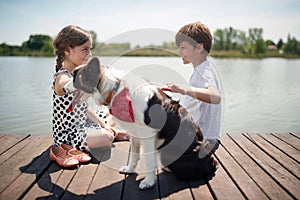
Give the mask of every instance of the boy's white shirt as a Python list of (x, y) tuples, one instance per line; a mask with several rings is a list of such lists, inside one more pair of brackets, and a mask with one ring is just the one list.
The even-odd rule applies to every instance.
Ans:
[[(199, 126), (203, 134), (205, 139), (215, 139), (220, 138), (221, 134), (221, 118), (222, 106), (221, 108), (222, 99), (220, 104), (209, 104), (194, 98), (187, 95), (185, 98), (184, 106), (192, 117), (194, 122)], [(189, 81), (189, 85), (194, 87), (201, 88), (207, 88), (211, 86), (215, 86), (221, 92), (220, 82), (218, 76), (210, 62), (206, 60), (194, 68), (193, 74), (191, 76)]]

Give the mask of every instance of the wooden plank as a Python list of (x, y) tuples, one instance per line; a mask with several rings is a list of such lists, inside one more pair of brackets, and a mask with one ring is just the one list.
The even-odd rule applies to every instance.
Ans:
[[(61, 198), (65, 193), (69, 193), (68, 188), (68, 187), (72, 181), (72, 180), (76, 173), (78, 169), (79, 168), (75, 168), (73, 169), (60, 169), (62, 172), (56, 182), (52, 182), (54, 183), (54, 185), (53, 189), (50, 194), (51, 196), (48, 197), (48, 199), (61, 199)], [(55, 164), (56, 166), (56, 163)]]
[[(288, 171), (271, 158), (271, 157), (261, 150), (259, 147), (249, 140), (246, 140), (244, 136), (239, 136), (236, 134), (231, 134), (230, 136), (247, 154), (248, 155), (254, 160), (256, 164), (264, 170), (274, 181), (278, 185), (283, 188), (283, 190), (293, 197), (293, 198), (300, 195), (299, 184), (299, 182), (295, 176), (294, 176)], [(265, 186), (266, 185), (261, 185), (261, 187)]]
[(300, 132), (296, 133), (294, 132), (290, 132), (290, 134), (298, 138), (299, 140), (300, 138)]
[[(46, 136), (31, 136), (22, 141), (22, 143), (24, 142), (28, 144), (23, 148), (19, 148), (19, 151), (18, 151), (14, 154), (11, 155), (8, 160), (4, 161), (0, 166), (0, 177), (1, 177), (7, 173), (7, 172), (12, 170), (10, 168), (18, 166), (25, 158), (25, 162), (27, 162), (31, 160), (34, 155), (32, 154), (36, 153), (34, 149), (39, 148), (40, 144), (42, 143), (46, 145), (47, 147), (41, 150), (46, 150), (49, 145), (50, 147), (51, 141), (51, 139)], [(39, 154), (41, 151), (38, 151)]]
[(89, 164), (87, 165), (81, 165), (72, 180), (68, 188), (68, 192), (63, 195), (62, 199), (84, 199), (88, 191), (90, 185), (92, 181), (98, 166), (98, 164)]
[(1, 138), (6, 136), (6, 134), (0, 134), (0, 140)]
[(209, 180), (208, 184), (212, 191), (213, 195), (217, 199), (226, 199), (231, 200), (236, 199), (240, 200), (241, 199), (245, 199), (245, 198), (239, 189), (228, 175), (222, 166), (220, 165), (216, 172), (214, 177), (210, 180)]
[[(243, 146), (239, 146), (232, 140), (226, 139), (228, 140), (222, 140), (222, 144), (225, 148), (236, 161), (246, 172), (264, 192), (270, 199), (291, 199), (291, 197), (286, 193), (284, 189), (283, 189), (261, 168), (253, 161), (251, 157), (250, 157), (244, 152), (244, 148)], [(234, 136), (234, 138), (240, 137), (239, 141), (246, 138), (243, 135), (239, 134), (230, 134), (230, 136)], [(228, 150), (227, 147), (231, 147)]]
[(4, 153), (6, 151), (13, 147), (14, 145), (18, 144), (18, 143), (26, 138), (27, 138), (31, 135), (26, 134), (28, 135), (23, 134), (25, 135), (17, 134), (4, 134), (6, 135), (2, 135), (4, 136), (0, 138), (0, 155)]
[[(3, 152), (0, 156), (0, 165), (4, 162), (8, 160), (9, 159), (11, 159), (14, 155), (15, 154), (18, 152), (31, 142), (33, 140), (28, 139), (24, 139), (18, 142), (10, 148)], [(9, 136), (12, 137), (17, 137), (15, 136)]]
[(186, 199), (193, 199), (193, 197), (190, 189), (189, 182), (186, 180), (181, 180), (176, 177), (173, 173), (163, 172), (160, 169), (159, 171), (158, 182), (159, 184), (160, 198), (165, 200), (168, 199), (179, 199), (177, 200)]
[[(106, 153), (98, 153), (102, 155), (100, 157), (103, 161), (100, 163), (93, 180), (88, 190), (87, 194), (86, 199), (111, 199), (112, 197), (115, 199), (121, 199), (124, 186), (124, 181), (125, 175), (119, 173), (118, 169), (123, 165), (124, 165), (128, 162), (129, 148), (129, 142), (119, 142), (112, 145), (114, 146), (111, 150), (110, 154)], [(109, 155), (107, 156), (102, 156), (103, 155)]]
[[(3, 181), (3, 176), (4, 176), (9, 172), (13, 170), (11, 169), (14, 167), (19, 163), (23, 161), (25, 157), (31, 156), (32, 147), (34, 147), (38, 146), (38, 144), (34, 144), (31, 139), (26, 139), (25, 143), (27, 143), (27, 145), (22, 149), (15, 154), (14, 154), (7, 160), (4, 161), (6, 162), (2, 162), (0, 166), (0, 176)], [(16, 169), (12, 172), (19, 172), (18, 174), (22, 173), (17, 169)], [(2, 191), (0, 185), (0, 192)], [(24, 164), (27, 162), (29, 161), (25, 161)]]
[[(293, 159), (288, 155), (293, 154), (296, 158), (300, 159), (300, 151), (298, 151), (293, 148), (280, 140), (272, 135), (268, 134), (245, 134), (246, 137), (253, 142), (272, 158), (286, 169), (295, 176), (296, 176), (298, 180), (300, 176), (300, 172), (299, 161), (298, 162)], [(280, 149), (275, 146), (276, 145), (280, 145)]]
[(103, 199), (109, 199), (113, 198), (116, 199), (121, 199), (122, 195), (124, 180), (125, 175), (121, 174), (119, 174), (118, 170), (111, 168), (107, 165), (100, 163), (93, 180), (89, 188), (87, 193), (86, 200)]
[(220, 161), (220, 166), (212, 180), (186, 181), (179, 180), (172, 174), (158, 170), (158, 182), (153, 189), (142, 191), (138, 189), (138, 184), (143, 177), (144, 167), (141, 162), (138, 168), (139, 174), (127, 176), (118, 173), (118, 169), (128, 161), (129, 143), (125, 142), (116, 143), (109, 153), (101, 154), (102, 162), (80, 166), (74, 169), (61, 169), (56, 163), (50, 162), (48, 149), (53, 139), (49, 136), (33, 136), (17, 139), (18, 135), (0, 135), (0, 141), (10, 141), (0, 156), (0, 179), (2, 190), (0, 194), (0, 199), (38, 199), (42, 198), (55, 199), (173, 199), (290, 199), (300, 199), (299, 165), (299, 143), (294, 142), (299, 140), (298, 134), (226, 134), (221, 138), (222, 144), (217, 151), (215, 156)]
[(42, 199), (46, 199), (47, 197), (51, 197), (51, 193), (55, 185), (55, 184), (62, 173), (63, 171), (58, 165), (53, 162), (52, 162), (50, 166), (40, 179), (36, 182), (33, 186), (22, 199), (23, 200)]
[(114, 143), (112, 148), (108, 149), (100, 149), (92, 150), (91, 153), (95, 158), (94, 157), (94, 162), (99, 162), (103, 163), (111, 168), (116, 170), (117, 172), (119, 169), (119, 168), (126, 164), (128, 161), (129, 152), (130, 144), (129, 142), (116, 142), (118, 143)]
[[(256, 183), (247, 173), (243, 168), (228, 152), (234, 151), (234, 149), (231, 149), (231, 146), (226, 146), (227, 152), (224, 148), (223, 145), (220, 145), (216, 152), (216, 156), (219, 161), (220, 165), (222, 165), (222, 166), (242, 192), (248, 199), (269, 199), (266, 195)], [(222, 138), (222, 142), (226, 140), (230, 140), (231, 139), (227, 136), (226, 136)]]
[[(296, 149), (295, 147), (296, 145), (291, 146), (291, 145), (282, 140), (278, 137), (276, 136), (281, 134), (258, 134), (282, 152), (288, 157), (292, 158), (295, 162), (299, 164), (300, 162), (300, 149)], [(289, 134), (286, 134), (285, 139), (290, 138), (295, 140), (295, 137)], [(299, 140), (298, 142), (300, 143), (300, 139), (296, 139), (297, 140)], [(290, 137), (287, 137), (288, 136)], [(299, 165), (298, 166), (299, 168)]]
[(145, 174), (139, 173), (141, 174), (131, 174), (126, 176), (124, 183), (124, 191), (122, 197), (123, 200), (140, 199), (159, 199), (159, 193), (158, 184), (156, 183), (153, 188), (145, 190), (140, 190), (139, 187), (140, 181), (144, 180)]
[[(123, 194), (122, 199), (126, 200), (135, 199), (159, 199), (159, 192), (158, 183), (157, 181), (153, 188), (142, 190), (139, 189), (139, 185), (141, 181), (145, 178), (147, 170), (146, 167), (146, 160), (145, 155), (148, 155), (142, 152), (136, 168), (135, 170), (136, 174), (133, 174), (127, 175), (124, 181), (124, 190)], [(128, 154), (129, 154), (129, 149), (131, 148), (127, 148), (128, 150)], [(127, 162), (122, 165), (128, 164)], [(128, 159), (129, 159), (129, 155), (128, 155)]]
[(197, 180), (189, 181), (189, 186), (190, 186), (193, 198), (196, 199), (210, 200), (214, 199), (213, 195), (211, 193), (207, 184), (207, 181), (204, 179), (200, 179), (202, 180)]
[[(280, 164), (272, 157), (268, 154), (266, 152), (265, 146), (263, 146), (263, 151), (259, 151), (259, 147), (257, 142), (255, 140), (253, 143), (253, 137), (252, 140), (243, 140), (243, 144), (248, 147), (247, 148), (247, 153), (259, 163), (261, 167), (263, 167), (274, 180), (279, 184), (294, 198), (300, 197), (300, 192), (299, 188), (300, 186), (300, 182), (298, 178), (288, 170)], [(285, 161), (287, 160), (286, 158)]]
[[(44, 170), (48, 167), (50, 162), (49, 159), (49, 155), (47, 151), (43, 151), (40, 155), (36, 157), (29, 163), (29, 167), (25, 169), (21, 175), (15, 180), (1, 193), (1, 197), (3, 197), (6, 199), (18, 199), (25, 195), (25, 193), (29, 190), (36, 180), (40, 177)], [(34, 152), (36, 156), (42, 149), (36, 148), (33, 152)], [(40, 146), (41, 146), (41, 148), (45, 149), (45, 145), (42, 141)]]
[(21, 199), (34, 184), (37, 179), (42, 175), (44, 170), (49, 166), (49, 155), (45, 152), (40, 155), (40, 156), (29, 168), (25, 171), (11, 184), (1, 193), (1, 196), (6, 198), (7, 199)]
[[(300, 138), (295, 136), (297, 136), (297, 134), (291, 133), (275, 133), (277, 134), (269, 133), (271, 134), (284, 142), (289, 145), (295, 148), (295, 149), (300, 150)], [(300, 137), (300, 134), (298, 134), (299, 135)]]
[[(35, 179), (35, 175), (31, 174), (29, 170), (33, 170), (30, 168), (33, 164), (35, 170), (35, 161), (40, 159), (41, 155), (50, 145), (52, 141), (48, 136), (32, 136), (27, 139), (32, 141), (22, 149), (15, 154), (9, 159), (4, 162), (0, 165), (0, 180), (1, 178), (0, 192), (4, 193), (4, 189), (7, 190), (5, 193), (9, 193), (10, 189), (16, 193), (16, 195), (20, 195), (13, 187), (19, 185), (17, 178), (22, 174), (21, 178), (29, 180)], [(19, 184), (25, 184), (20, 188), (26, 188), (27, 183), (21, 183)], [(49, 157), (45, 160), (49, 162)], [(21, 190), (18, 192), (22, 192)]]

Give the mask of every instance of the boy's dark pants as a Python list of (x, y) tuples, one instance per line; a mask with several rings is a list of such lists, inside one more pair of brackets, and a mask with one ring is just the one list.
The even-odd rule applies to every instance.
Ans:
[[(214, 159), (212, 154), (215, 152), (219, 145), (219, 140), (208, 140), (209, 147), (203, 148), (198, 152), (194, 152), (195, 147), (198, 145), (196, 139), (185, 152), (185, 153), (176, 160), (167, 166), (171, 170), (175, 173), (176, 176), (182, 179), (190, 179), (188, 180), (200, 179), (208, 176), (213, 175), (216, 170), (216, 162)], [(161, 160), (163, 165), (169, 161), (170, 161), (170, 156), (169, 158), (168, 153), (164, 152), (161, 156)], [(174, 145), (174, 150), (178, 149), (178, 145), (176, 148)], [(205, 150), (205, 153), (201, 152)]]

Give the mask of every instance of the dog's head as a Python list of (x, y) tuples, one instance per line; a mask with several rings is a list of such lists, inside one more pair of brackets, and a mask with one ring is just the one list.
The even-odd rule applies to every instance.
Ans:
[(101, 75), (101, 71), (100, 62), (98, 58), (94, 57), (90, 59), (88, 63), (78, 66), (74, 71), (74, 75), (73, 80), (72, 80), (65, 84), (64, 88), (62, 89), (67, 93), (73, 93), (74, 97), (72, 102), (68, 110), (72, 110), (76, 104), (81, 103), (86, 100), (91, 96), (97, 91), (97, 86), (100, 80)]
[(89, 94), (93, 94), (97, 90), (97, 86), (100, 80), (101, 74), (101, 68), (99, 59), (96, 57), (92, 57), (87, 63), (78, 67), (74, 70), (74, 76), (73, 83), (75, 88)]
[(117, 89), (115, 83), (119, 83), (121, 78), (120, 74), (116, 73), (116, 70), (111, 69), (100, 65), (100, 60), (96, 57), (92, 57), (87, 63), (78, 67), (74, 71), (74, 75), (73, 84), (74, 88), (83, 92), (87, 95), (84, 96), (93, 96), (95, 103), (100, 105), (104, 104), (105, 105), (109, 104), (108, 100), (112, 98), (108, 98), (111, 96), (111, 91)]
[(73, 106), (77, 104), (77, 103), (81, 103), (89, 98), (89, 97), (97, 95), (99, 96), (99, 91), (98, 93), (97, 87), (102, 76), (102, 72), (99, 59), (96, 57), (92, 57), (87, 63), (79, 66), (74, 70), (74, 75), (73, 80), (69, 82), (64, 86), (64, 90), (66, 93), (70, 93), (74, 92), (74, 99), (72, 105)]

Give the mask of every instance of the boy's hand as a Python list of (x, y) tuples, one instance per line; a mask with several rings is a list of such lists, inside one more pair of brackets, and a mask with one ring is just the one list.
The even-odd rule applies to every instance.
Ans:
[(173, 83), (168, 83), (167, 85), (170, 90), (175, 93), (179, 93), (185, 95), (186, 94), (186, 90), (179, 86)]

